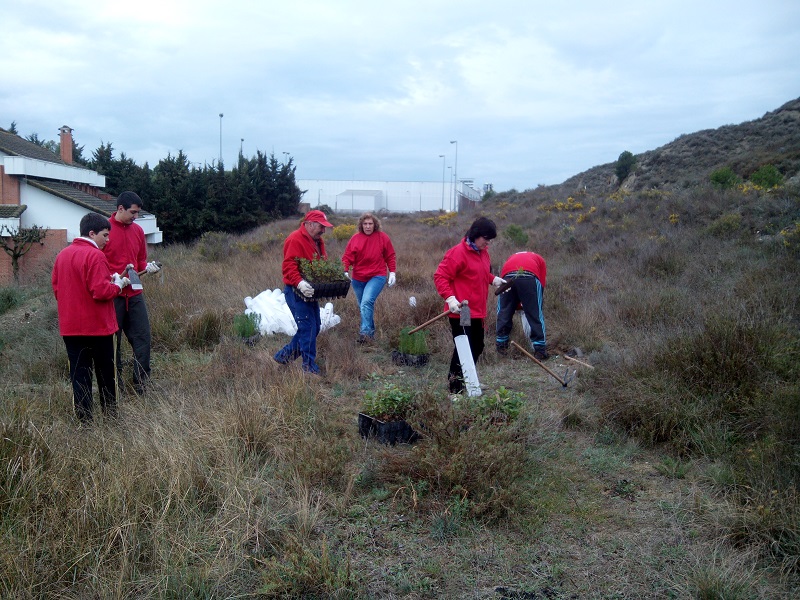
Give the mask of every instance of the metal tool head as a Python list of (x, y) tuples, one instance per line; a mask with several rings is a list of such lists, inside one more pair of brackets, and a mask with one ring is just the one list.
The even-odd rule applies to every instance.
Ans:
[(469, 306), (467, 300), (464, 300), (461, 305), (459, 325), (464, 326), (471, 326), (471, 315)]
[(134, 267), (127, 269), (127, 276), (130, 280), (131, 284), (131, 289), (136, 290), (142, 290), (143, 288), (140, 277)]

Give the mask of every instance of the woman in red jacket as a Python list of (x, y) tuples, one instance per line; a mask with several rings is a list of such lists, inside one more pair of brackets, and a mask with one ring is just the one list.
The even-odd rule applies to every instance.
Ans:
[(353, 270), (351, 281), (359, 305), (361, 320), (358, 343), (373, 341), (375, 332), (374, 317), (374, 303), (386, 283), (391, 288), (396, 282), (396, 254), (389, 236), (381, 230), (380, 220), (370, 213), (365, 213), (359, 218), (358, 230), (349, 241), (345, 249), (342, 259), (345, 272), (350, 277), (349, 270), (352, 265)]
[[(451, 314), (449, 319), (453, 337), (464, 334), (468, 337), (473, 360), (477, 362), (484, 349), (484, 319), (486, 315), (488, 290), (489, 285), (499, 286), (506, 281), (490, 273), (490, 259), (487, 246), (497, 235), (495, 222), (485, 217), (479, 217), (472, 224), (462, 240), (446, 252), (434, 275), (434, 281), (438, 293), (444, 299)], [(450, 393), (460, 393), (464, 391), (463, 373), (456, 349), (454, 347), (448, 375)], [(471, 324), (465, 327), (460, 326), (460, 317), (461, 303), (467, 299), (470, 312)]]
[(52, 286), (57, 302), (59, 329), (67, 350), (75, 414), (81, 422), (91, 422), (93, 415), (92, 377), (95, 370), (104, 415), (116, 417), (116, 393), (113, 337), (118, 328), (113, 301), (131, 281), (112, 273), (102, 249), (108, 241), (110, 226), (108, 219), (96, 213), (88, 213), (80, 221), (80, 237), (75, 238), (70, 246), (61, 251), (56, 258), (52, 275)]

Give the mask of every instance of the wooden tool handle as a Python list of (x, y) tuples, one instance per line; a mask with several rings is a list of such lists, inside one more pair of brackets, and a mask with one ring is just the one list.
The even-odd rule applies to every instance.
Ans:
[(498, 296), (506, 291), (513, 285), (514, 281), (513, 279), (509, 279), (504, 283), (497, 287), (494, 292), (495, 296)]
[(415, 333), (436, 321), (452, 313), (448, 310), (438, 315), (418, 326), (408, 332), (409, 335)]
[(545, 370), (548, 373), (556, 379), (563, 387), (567, 387), (567, 383), (551, 370), (540, 361), (514, 341), (511, 341), (511, 345), (513, 346), (524, 354)]

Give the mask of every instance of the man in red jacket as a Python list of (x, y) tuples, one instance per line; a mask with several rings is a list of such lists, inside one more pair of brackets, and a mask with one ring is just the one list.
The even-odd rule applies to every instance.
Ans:
[(68, 356), (75, 414), (81, 422), (90, 422), (93, 418), (92, 376), (95, 369), (102, 411), (105, 416), (116, 417), (116, 398), (113, 335), (118, 329), (113, 301), (131, 281), (113, 274), (102, 251), (109, 237), (109, 220), (96, 213), (88, 213), (80, 221), (80, 237), (76, 237), (70, 246), (61, 251), (56, 258), (52, 275), (52, 286), (57, 302), (59, 330), (63, 338)]
[(321, 328), (321, 321), (318, 301), (305, 301), (297, 296), (295, 290), (307, 298), (311, 298), (315, 294), (311, 284), (303, 279), (298, 264), (300, 258), (311, 260), (318, 258), (327, 258), (324, 242), (322, 238), (326, 227), (333, 227), (324, 214), (321, 210), (311, 210), (306, 215), (299, 228), (287, 236), (284, 245), (284, 256), (282, 266), (283, 280), (285, 284), (284, 297), (297, 325), (297, 331), (288, 344), (275, 354), (274, 360), (281, 364), (288, 364), (301, 355), (303, 371), (319, 375), (320, 369), (316, 362), (317, 347), (316, 340)]
[[(131, 268), (138, 272), (156, 273), (160, 270), (157, 262), (147, 262), (147, 246), (143, 229), (134, 222), (143, 208), (142, 199), (133, 191), (126, 191), (119, 195), (117, 202), (118, 206), (117, 211), (110, 218), (111, 228), (109, 241), (104, 250), (112, 271), (120, 274)], [(133, 289), (128, 287), (114, 303), (119, 330), (117, 334), (116, 362), (118, 382), (123, 388), (121, 344), (121, 336), (123, 332), (131, 345), (134, 357), (133, 383), (136, 394), (144, 394), (145, 385), (150, 376), (151, 331), (147, 309), (141, 289)]]
[(523, 251), (511, 255), (501, 269), (501, 277), (514, 282), (509, 290), (499, 297), (497, 306), (496, 349), (502, 356), (508, 352), (510, 335), (513, 327), (513, 318), (515, 312), (520, 305), (530, 327), (530, 342), (536, 358), (545, 361), (549, 356), (546, 350), (546, 331), (543, 310), (543, 293), (546, 282), (546, 264), (543, 258), (536, 253)]

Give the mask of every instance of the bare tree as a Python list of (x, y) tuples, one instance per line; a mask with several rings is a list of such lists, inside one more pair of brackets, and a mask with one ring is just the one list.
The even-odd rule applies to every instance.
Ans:
[(48, 230), (47, 228), (35, 225), (29, 228), (16, 228), (12, 229), (5, 225), (0, 228), (0, 245), (5, 252), (11, 257), (13, 275), (15, 283), (19, 284), (19, 262), (20, 258), (29, 252), (36, 243), (43, 244)]

